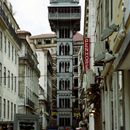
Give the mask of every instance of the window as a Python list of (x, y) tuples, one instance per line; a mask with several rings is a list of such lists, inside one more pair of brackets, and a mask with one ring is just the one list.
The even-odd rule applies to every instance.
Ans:
[(8, 55), (10, 58), (10, 42), (8, 42)]
[(103, 11), (103, 7), (101, 3), (101, 34), (103, 32), (103, 28), (104, 22), (103, 24), (104, 20), (103, 13), (104, 13)]
[(69, 72), (70, 64), (69, 62), (60, 62), (59, 65), (59, 72)]
[(45, 40), (46, 45), (47, 44), (51, 44), (51, 40)]
[(14, 49), (12, 45), (12, 62), (14, 59)]
[(78, 67), (74, 68), (74, 73), (78, 73), (78, 68), (76, 68)]
[(17, 51), (15, 51), (15, 65), (17, 62)]
[(38, 40), (37, 43), (39, 45), (43, 44), (42, 43), (41, 40)]
[(108, 27), (109, 25), (109, 0), (104, 0), (106, 1), (105, 4), (105, 27)]
[(3, 103), (3, 115), (5, 119), (6, 116), (6, 100), (4, 98)]
[(70, 53), (70, 46), (67, 42), (65, 46), (62, 42), (59, 47), (59, 55), (69, 55)]
[(70, 108), (70, 99), (68, 98), (64, 98), (66, 99), (59, 99), (59, 108)]
[(63, 108), (63, 102), (64, 104), (63, 100), (64, 99), (59, 99), (59, 108)]
[(8, 88), (10, 88), (10, 71), (8, 71)]
[(65, 80), (65, 90), (69, 90), (70, 88), (70, 81), (69, 80)]
[(70, 29), (66, 28), (65, 31), (65, 38), (70, 38)]
[(113, 18), (113, 0), (111, 0), (111, 22)]
[(10, 103), (8, 99), (7, 106), (7, 117), (9, 120), (10, 108), (10, 104), (8, 103)]
[(2, 112), (2, 97), (0, 97), (0, 118), (1, 120)]
[(14, 87), (16, 93), (17, 89), (16, 91), (17, 87), (16, 89), (17, 85), (16, 75), (14, 78), (15, 81), (14, 82), (15, 84), (14, 85), (15, 89)]
[(39, 40), (38, 43), (38, 45), (41, 45), (42, 44)]
[(59, 38), (70, 38), (70, 29), (68, 28), (63, 28), (59, 29)]
[(2, 64), (0, 62), (0, 86), (2, 83)]
[(2, 51), (2, 31), (0, 31), (0, 48)]
[(16, 112), (16, 104), (14, 104), (14, 115)]
[(64, 80), (60, 80), (59, 84), (59, 88), (60, 90), (64, 90)]
[(67, 62), (65, 64), (65, 72), (69, 72), (70, 64), (71, 63)]
[(78, 78), (75, 78), (74, 81), (74, 87), (78, 87)]
[(62, 90), (69, 90), (70, 88), (70, 82), (67, 78), (66, 80), (61, 79), (59, 82), (59, 89)]
[(6, 85), (6, 67), (4, 67), (4, 85)]
[(78, 58), (76, 58), (78, 57), (74, 58), (74, 65), (78, 65)]
[(71, 99), (67, 98), (65, 100), (65, 108), (70, 108), (70, 100)]
[(65, 55), (69, 55), (70, 51), (70, 47), (68, 43), (66, 43), (65, 48)]
[(59, 118), (59, 126), (63, 126), (61, 127), (66, 126), (70, 126), (70, 118)]
[(13, 74), (11, 74), (11, 84), (12, 82), (11, 86), (12, 91), (13, 89)]
[(13, 103), (11, 101), (11, 120), (13, 120)]
[(64, 55), (65, 51), (63, 43), (61, 43), (59, 47), (59, 55)]
[(60, 72), (64, 72), (64, 62), (60, 62), (59, 66), (59, 70)]
[(6, 52), (6, 51), (7, 47), (6, 49), (7, 43), (7, 39), (5, 35), (4, 37), (4, 46), (5, 44), (4, 48), (5, 54)]

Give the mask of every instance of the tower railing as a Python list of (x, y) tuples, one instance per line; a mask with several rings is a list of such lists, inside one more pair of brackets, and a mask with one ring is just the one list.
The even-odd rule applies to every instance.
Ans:
[(79, 2), (79, 0), (50, 0), (50, 4), (54, 3), (63, 2), (61, 3), (65, 2), (76, 3), (78, 4)]
[(52, 19), (60, 19), (58, 20), (63, 19), (80, 19), (81, 15), (80, 17), (80, 13), (73, 13), (71, 16), (71, 13), (49, 13), (49, 17), (47, 18)]

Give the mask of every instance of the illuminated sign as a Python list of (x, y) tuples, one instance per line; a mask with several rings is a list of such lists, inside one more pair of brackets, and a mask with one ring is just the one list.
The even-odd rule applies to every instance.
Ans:
[(84, 37), (84, 71), (86, 72), (90, 67), (90, 38), (88, 38)]

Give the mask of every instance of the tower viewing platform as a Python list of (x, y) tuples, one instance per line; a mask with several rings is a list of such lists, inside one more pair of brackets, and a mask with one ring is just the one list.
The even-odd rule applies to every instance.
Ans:
[(77, 31), (81, 30), (80, 29), (80, 25), (81, 13), (81, 7), (78, 5), (79, 1), (80, 0), (50, 0), (50, 4), (52, 5), (48, 6), (48, 17), (49, 21), (52, 31), (55, 31), (58, 26), (71, 25), (72, 30)]

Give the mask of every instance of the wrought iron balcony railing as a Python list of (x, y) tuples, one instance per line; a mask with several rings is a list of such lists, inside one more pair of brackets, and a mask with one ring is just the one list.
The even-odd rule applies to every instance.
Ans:
[(26, 105), (27, 105), (32, 108), (34, 109), (34, 105), (35, 106), (33, 101), (32, 101), (28, 98), (26, 98)]

